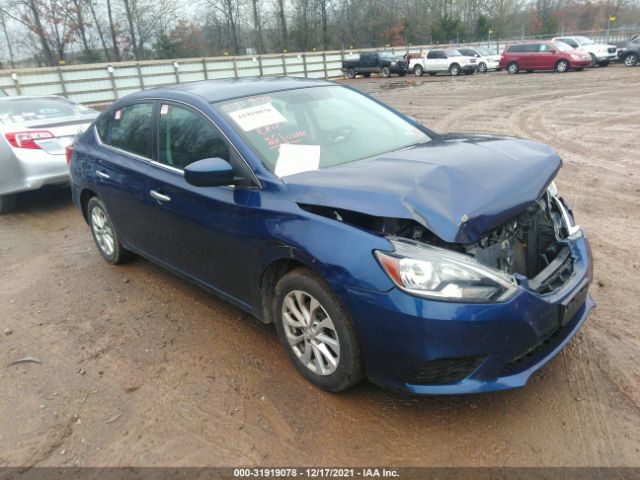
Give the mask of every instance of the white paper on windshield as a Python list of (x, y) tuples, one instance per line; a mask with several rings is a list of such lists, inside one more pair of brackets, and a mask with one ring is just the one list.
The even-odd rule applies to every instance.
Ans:
[(270, 125), (285, 122), (286, 118), (269, 102), (261, 105), (242, 109), (229, 113), (230, 117), (246, 132)]
[(279, 154), (275, 168), (275, 174), (280, 177), (284, 177), (290, 175), (307, 171), (318, 169), (320, 161), (320, 145), (314, 145), (286, 144), (281, 144), (279, 148)]

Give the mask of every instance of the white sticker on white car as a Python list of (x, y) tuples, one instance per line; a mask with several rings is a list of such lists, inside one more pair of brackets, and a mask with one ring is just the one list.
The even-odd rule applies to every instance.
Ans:
[(320, 161), (320, 145), (311, 145), (289, 144), (285, 143), (280, 145), (279, 150), (279, 154), (275, 168), (275, 174), (280, 177), (284, 177), (290, 175), (307, 171), (318, 169)]
[(286, 118), (270, 103), (242, 109), (229, 113), (230, 117), (246, 132), (270, 125), (286, 122)]

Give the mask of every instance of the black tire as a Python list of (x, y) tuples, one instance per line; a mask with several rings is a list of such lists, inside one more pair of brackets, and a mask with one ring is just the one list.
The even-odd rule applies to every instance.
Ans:
[(487, 73), (488, 69), (488, 68), (485, 62), (480, 62), (480, 64), (478, 66), (478, 72), (481, 73)]
[(452, 76), (456, 76), (460, 75), (461, 71), (460, 67), (458, 64), (454, 63), (449, 68), (449, 72)]
[(416, 77), (420, 77), (423, 75), (424, 71), (423, 67), (420, 65), (416, 65), (413, 70), (413, 72)]
[(381, 73), (384, 78), (389, 78), (391, 74), (390, 69), (388, 66), (386, 66), (381, 69)]
[(556, 64), (555, 67), (555, 71), (558, 73), (564, 73), (568, 71), (570, 66), (568, 61), (564, 59), (560, 59)]
[(351, 68), (350, 67), (347, 71), (347, 77), (350, 79), (355, 79), (356, 75), (356, 73), (355, 69)]
[(588, 66), (592, 68), (594, 67), (598, 64), (596, 56), (592, 53), (590, 53), (591, 60), (591, 64)]
[[(123, 263), (130, 259), (132, 254), (122, 246), (117, 233), (108, 215), (106, 208), (103, 203), (99, 198), (94, 196), (89, 201), (87, 205), (87, 217), (95, 243), (102, 257), (109, 263), (114, 265)], [(100, 238), (97, 232), (100, 230), (109, 230), (113, 240), (113, 246), (111, 251), (105, 246), (105, 241)], [(108, 223), (108, 228), (102, 227), (98, 228), (95, 219), (95, 214), (99, 214), (100, 210)]]
[(371, 77), (371, 73), (365, 73), (362, 75), (366, 78), (370, 78)]
[(0, 214), (8, 213), (15, 208), (16, 204), (16, 195), (0, 195)]
[[(319, 276), (307, 268), (298, 268), (288, 273), (280, 279), (275, 288), (273, 307), (273, 317), (278, 336), (284, 349), (296, 368), (308, 381), (325, 390), (333, 392), (340, 392), (352, 387), (364, 379), (364, 369), (359, 344), (353, 323), (348, 312), (326, 282)], [(333, 332), (336, 336), (339, 343), (339, 359), (333, 373), (322, 375), (314, 372), (302, 362), (289, 342), (285, 328), (295, 328), (290, 326), (285, 327), (283, 309), (285, 298), (294, 291), (300, 291), (312, 296), (317, 300), (330, 319), (335, 328)], [(304, 343), (305, 349), (309, 348), (305, 338)], [(302, 329), (298, 329), (302, 335)]]
[(632, 53), (628, 53), (624, 58), (624, 65), (628, 67), (631, 67), (637, 65), (638, 61), (638, 54), (637, 54), (633, 52)]
[(506, 69), (509, 74), (517, 74), (519, 71), (519, 66), (517, 62), (510, 62), (507, 66), (507, 68)]

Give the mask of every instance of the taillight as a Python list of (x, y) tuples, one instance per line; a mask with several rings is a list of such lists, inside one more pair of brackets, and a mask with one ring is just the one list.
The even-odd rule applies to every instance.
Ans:
[(5, 133), (5, 137), (11, 146), (15, 148), (40, 149), (40, 146), (34, 141), (38, 140), (55, 138), (51, 132), (43, 130), (39, 131), (34, 130), (35, 131)]
[(73, 145), (71, 144), (65, 147), (65, 155), (67, 164), (69, 167), (71, 160), (74, 149)]

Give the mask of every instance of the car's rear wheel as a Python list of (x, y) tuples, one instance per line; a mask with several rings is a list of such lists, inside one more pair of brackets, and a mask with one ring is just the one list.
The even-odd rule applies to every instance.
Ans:
[(110, 264), (119, 264), (124, 262), (130, 258), (131, 253), (122, 246), (116, 231), (108, 215), (105, 207), (102, 201), (97, 197), (92, 197), (89, 201), (87, 207), (87, 215), (94, 240), (102, 257)]
[(313, 384), (328, 391), (337, 392), (345, 390), (359, 383), (364, 377), (364, 369), (356, 333), (349, 313), (324, 280), (313, 272), (305, 268), (300, 268), (290, 272), (280, 279), (275, 288), (274, 309), (275, 326), (281, 343), (298, 371)]
[(453, 76), (458, 76), (460, 73), (461, 72), (460, 67), (458, 64), (454, 64), (449, 67), (449, 73)]
[(385, 67), (382, 68), (381, 72), (383, 77), (385, 78), (389, 78), (391, 73), (390, 70), (390, 68), (385, 66)]
[(480, 62), (479, 66), (478, 64), (478, 69), (479, 73), (486, 73), (488, 69), (486, 63), (484, 62)]
[(519, 69), (519, 66), (517, 62), (512, 62), (508, 64), (507, 69), (507, 70), (509, 74), (514, 74), (518, 73)]
[(559, 73), (565, 73), (569, 68), (569, 62), (563, 59), (559, 60), (556, 64), (555, 71)]
[(416, 77), (420, 77), (423, 75), (424, 71), (422, 66), (420, 65), (416, 65), (414, 68), (414, 74)]
[(356, 75), (355, 69), (351, 68), (347, 70), (347, 76), (349, 79), (353, 79), (357, 76)]
[(0, 195), (0, 214), (6, 213), (14, 209), (16, 204), (16, 195)]
[(638, 60), (638, 55), (634, 53), (630, 53), (625, 56), (624, 62), (625, 66), (630, 67), (634, 66), (637, 64)]
[(598, 62), (597, 61), (597, 57), (592, 53), (590, 53), (591, 61), (590, 67), (594, 67), (596, 66)]

